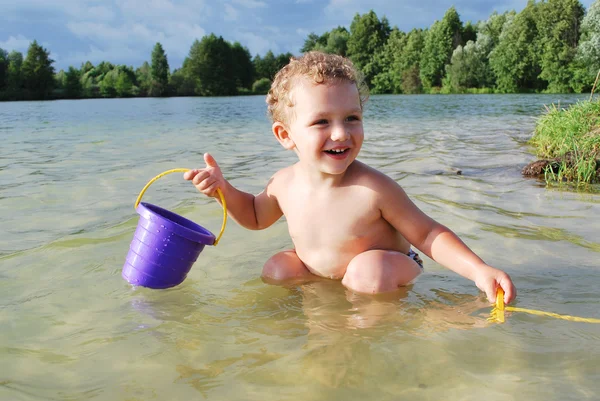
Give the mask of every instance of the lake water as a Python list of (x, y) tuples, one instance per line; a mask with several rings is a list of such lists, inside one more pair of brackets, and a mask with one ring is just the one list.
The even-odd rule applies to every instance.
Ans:
[[(473, 283), (425, 258), (425, 272), (414, 285), (391, 297), (360, 297), (345, 290), (337, 281), (288, 288), (267, 285), (259, 279), (262, 265), (273, 253), (292, 247), (283, 219), (265, 231), (247, 231), (230, 221), (219, 246), (205, 248), (183, 285), (167, 290), (135, 289), (121, 278), (121, 269), (138, 219), (132, 205), (147, 180), (167, 169), (203, 167), (202, 153), (210, 150), (234, 186), (257, 194), (276, 170), (296, 160), (294, 154), (283, 150), (270, 132), (263, 97), (98, 100), (0, 103), (0, 400), (400, 400), (596, 400), (600, 391), (600, 325), (512, 313), (504, 324), (487, 323), (490, 308)], [(526, 142), (545, 103), (573, 104), (578, 97), (565, 95), (512, 95), (440, 96), (375, 96), (368, 102), (365, 126), (366, 139), (359, 158), (396, 179), (422, 210), (457, 232), (485, 261), (509, 272), (519, 290), (516, 306), (585, 317), (600, 317), (600, 216), (600, 195), (546, 188), (542, 182), (520, 176), (520, 169), (534, 158)], [(222, 214), (219, 204), (201, 195), (177, 173), (155, 182), (143, 198), (219, 232)]]

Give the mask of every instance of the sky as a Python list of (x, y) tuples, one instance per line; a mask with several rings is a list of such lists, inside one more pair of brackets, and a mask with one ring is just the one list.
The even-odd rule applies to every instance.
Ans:
[[(57, 71), (71, 66), (80, 67), (82, 63), (89, 60), (94, 64), (104, 61), (138, 67), (145, 61), (149, 62), (153, 46), (159, 41), (166, 51), (171, 69), (180, 68), (194, 40), (213, 33), (231, 42), (238, 41), (254, 55), (263, 55), (270, 49), (276, 54), (288, 52), (298, 55), (309, 32), (321, 34), (338, 26), (349, 27), (355, 13), (363, 14), (372, 9), (380, 19), (385, 15), (391, 25), (404, 31), (428, 27), (436, 20), (441, 19), (448, 8), (455, 6), (463, 22), (487, 19), (494, 11), (523, 10), (528, 0), (261, 0), (0, 0), (0, 49), (21, 51), (25, 57), (29, 43), (35, 40), (49, 51)], [(587, 10), (594, 0), (580, 0)]]

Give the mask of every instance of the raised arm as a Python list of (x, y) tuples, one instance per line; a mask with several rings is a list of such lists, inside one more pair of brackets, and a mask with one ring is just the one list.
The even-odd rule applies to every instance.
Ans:
[(409, 198), (401, 187), (388, 177), (379, 179), (381, 187), (381, 209), (383, 217), (391, 224), (413, 245), (428, 256), (445, 267), (473, 281), (479, 289), (485, 292), (489, 301), (494, 303), (497, 288), (501, 287), (505, 293), (505, 302), (510, 303), (516, 296), (516, 290), (509, 276), (503, 271), (488, 265), (479, 257), (450, 229), (434, 220), (421, 211)]
[(256, 196), (239, 190), (232, 185), (224, 178), (220, 168), (214, 158), (210, 154), (204, 153), (204, 160), (207, 166), (203, 169), (195, 169), (184, 173), (184, 179), (191, 181), (199, 191), (208, 196), (213, 197), (220, 201), (217, 191), (220, 188), (227, 203), (228, 214), (239, 224), (248, 229), (255, 230), (267, 228), (280, 218), (282, 214), (275, 196), (272, 190), (272, 186), (273, 179), (271, 179), (264, 190)]

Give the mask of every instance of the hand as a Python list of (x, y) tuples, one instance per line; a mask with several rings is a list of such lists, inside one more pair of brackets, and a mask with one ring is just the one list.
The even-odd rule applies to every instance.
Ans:
[(486, 265), (486, 268), (482, 269), (476, 276), (475, 283), (478, 288), (486, 293), (489, 302), (493, 304), (496, 302), (496, 295), (498, 287), (502, 288), (504, 292), (504, 303), (509, 304), (516, 296), (516, 289), (509, 275), (503, 271)]
[(185, 180), (191, 181), (198, 190), (199, 191), (204, 194), (211, 197), (218, 197), (217, 189), (223, 189), (225, 185), (225, 180), (219, 167), (216, 161), (209, 153), (204, 153), (204, 160), (207, 166), (203, 169), (196, 169), (185, 172), (183, 176)]

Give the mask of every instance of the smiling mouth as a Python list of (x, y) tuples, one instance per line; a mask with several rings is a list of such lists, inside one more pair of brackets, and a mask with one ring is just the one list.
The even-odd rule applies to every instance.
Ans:
[(340, 155), (345, 153), (350, 150), (348, 149), (350, 148), (345, 148), (347, 149), (337, 149), (325, 150), (324, 152), (331, 155)]

